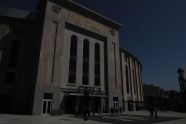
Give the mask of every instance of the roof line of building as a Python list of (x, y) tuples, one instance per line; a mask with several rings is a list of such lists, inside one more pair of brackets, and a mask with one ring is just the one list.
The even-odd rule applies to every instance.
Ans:
[(138, 62), (141, 66), (142, 68), (142, 65), (139, 59), (131, 53), (125, 49), (124, 48), (120, 48), (120, 52), (121, 51), (128, 54), (129, 55)]
[(8, 23), (8, 21), (23, 21), (32, 22), (36, 20), (37, 18), (37, 16), (38, 12), (34, 11), (29, 11), (22, 9), (15, 8), (1, 7), (0, 5), (0, 22), (3, 23)]
[(119, 23), (115, 21), (110, 19), (110, 18), (104, 16), (88, 8), (75, 2), (71, 0), (68, 0), (75, 4), (85, 9), (86, 9), (91, 12), (97, 15), (110, 21), (113, 23), (114, 23), (122, 27), (122, 24)]
[(25, 19), (30, 13), (30, 11), (19, 9), (15, 8), (1, 7), (0, 8), (0, 16), (13, 17), (11, 18)]
[(105, 25), (113, 28), (117, 30), (119, 30), (122, 26), (123, 25), (106, 17), (94, 11), (89, 9), (86, 7), (75, 2), (71, 0), (47, 0), (55, 3), (59, 3), (62, 6), (67, 8), (71, 10), (79, 13), (83, 15), (99, 22)]

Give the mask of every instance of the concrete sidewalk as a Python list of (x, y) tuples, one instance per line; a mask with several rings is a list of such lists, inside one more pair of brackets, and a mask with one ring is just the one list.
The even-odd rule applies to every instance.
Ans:
[[(180, 117), (185, 119), (182, 119), (171, 121), (159, 123), (153, 123), (156, 124), (186, 124), (186, 113), (182, 113), (169, 111), (167, 112), (158, 112), (158, 116), (161, 117)], [(148, 116), (151, 114), (147, 111), (137, 111), (135, 112), (125, 112), (122, 114), (131, 115), (137, 115), (144, 116)]]
[[(74, 115), (64, 115), (58, 116), (42, 115), (34, 116), (36, 115), (31, 116), (21, 115), (16, 115), (0, 114), (0, 124), (112, 124), (108, 122), (107, 123), (103, 122), (95, 121), (91, 120), (85, 121), (83, 119), (79, 118), (75, 118)], [(186, 124), (186, 113), (170, 112), (158, 112), (158, 116), (161, 117), (180, 117), (185, 119), (183, 119), (175, 120), (167, 122), (159, 123), (155, 123), (158, 124)], [(127, 112), (121, 113), (119, 114), (128, 115), (134, 115), (145, 116), (149, 116), (149, 112), (147, 111), (138, 111), (134, 112)], [(111, 114), (109, 113), (103, 113), (99, 115), (97, 116), (106, 116)], [(116, 112), (115, 115), (117, 115)]]
[(156, 124), (186, 124), (186, 118), (178, 120), (176, 120), (167, 122), (159, 123), (153, 123)]
[(85, 121), (82, 119), (78, 118), (74, 118), (74, 115), (67, 115), (55, 116), (45, 115), (41, 116), (43, 115), (34, 116), (18, 115), (1, 114), (0, 115), (0, 124), (108, 124), (110, 123), (105, 123), (96, 121), (92, 121), (92, 120)]
[[(186, 113), (174, 112), (173, 111), (161, 112), (159, 110), (158, 115), (158, 117), (172, 117), (185, 118), (183, 119), (175, 120), (166, 122), (158, 123), (153, 123), (156, 124), (186, 124)], [(129, 111), (127, 112), (119, 113), (115, 113), (115, 115), (123, 114), (126, 115), (130, 115), (145, 116), (150, 116), (150, 115), (149, 111), (138, 111), (132, 112), (134, 111), (130, 112)], [(109, 115), (109, 113), (103, 113), (100, 115)]]
[[(186, 113), (174, 112), (173, 111), (163, 112), (158, 111), (158, 116), (161, 117), (179, 117), (186, 118)], [(133, 112), (123, 112), (122, 114), (134, 115), (149, 116), (150, 116), (150, 112), (146, 111), (137, 111)]]

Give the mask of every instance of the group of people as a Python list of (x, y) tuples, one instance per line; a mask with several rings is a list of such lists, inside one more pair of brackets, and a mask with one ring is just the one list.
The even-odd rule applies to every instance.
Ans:
[(116, 109), (115, 110), (112, 106), (110, 109), (111, 116), (112, 115), (114, 114), (112, 113), (122, 113), (122, 108), (120, 107)]
[(81, 107), (76, 106), (75, 109), (75, 115), (76, 117), (80, 116), (78, 117), (82, 117), (85, 119), (83, 120), (88, 120), (88, 117), (92, 116), (90, 115), (95, 116), (95, 109), (92, 107), (93, 108), (89, 107), (85, 107), (87, 106)]
[[(75, 109), (75, 115), (76, 117), (80, 116), (78, 117), (82, 117), (85, 119), (83, 120), (88, 120), (88, 117), (93, 116), (94, 118), (95, 114), (95, 109), (93, 106), (92, 108), (90, 107), (83, 106), (85, 107), (76, 106)], [(157, 111), (158, 111), (156, 106), (150, 106), (149, 109), (151, 118), (152, 117), (158, 118), (158, 116)], [(110, 110), (112, 116), (113, 114), (115, 111), (116, 110), (111, 107)], [(118, 111), (120, 114), (122, 112), (121, 108), (119, 108)], [(98, 110), (98, 113), (100, 113), (100, 110)]]
[(158, 118), (157, 109), (157, 107), (155, 106), (150, 106), (149, 109), (151, 118), (152, 117)]

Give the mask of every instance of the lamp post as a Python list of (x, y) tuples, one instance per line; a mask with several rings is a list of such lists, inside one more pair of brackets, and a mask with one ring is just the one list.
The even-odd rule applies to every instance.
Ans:
[(180, 87), (180, 91), (183, 92), (184, 90), (184, 81), (185, 83), (184, 74), (184, 69), (180, 68), (179, 68), (177, 72), (178, 74), (178, 79)]
[(180, 87), (180, 91), (181, 99), (183, 100), (181, 100), (183, 104), (182, 111), (183, 109), (186, 113), (186, 86), (185, 88), (186, 84), (185, 86), (186, 80), (184, 78), (184, 69), (180, 68), (179, 68), (177, 72), (178, 74), (178, 79)]

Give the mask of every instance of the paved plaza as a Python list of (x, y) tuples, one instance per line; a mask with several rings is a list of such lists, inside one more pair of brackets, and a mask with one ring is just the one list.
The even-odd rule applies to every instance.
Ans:
[(186, 120), (186, 114), (184, 113), (168, 112), (164, 112), (158, 113), (160, 117), (156, 118), (149, 117), (149, 113), (144, 111), (141, 112), (127, 112), (120, 114), (115, 114), (111, 116), (110, 114), (105, 114), (97, 115), (96, 117), (92, 117), (88, 119), (90, 120), (85, 121), (81, 118), (75, 118), (74, 115), (66, 115), (56, 116), (44, 115), (32, 116), (20, 115), (16, 115), (0, 114), (0, 124), (185, 124)]

